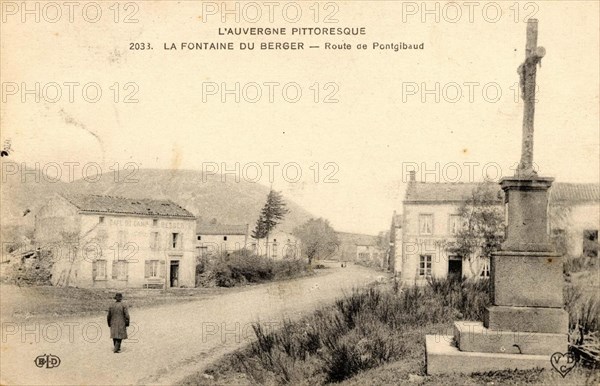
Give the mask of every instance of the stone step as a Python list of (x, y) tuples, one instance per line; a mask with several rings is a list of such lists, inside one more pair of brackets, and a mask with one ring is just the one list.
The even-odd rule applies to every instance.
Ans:
[(473, 352), (516, 354), (549, 355), (556, 352), (567, 352), (568, 346), (568, 339), (567, 334), (538, 333), (526, 332), (496, 331), (485, 328), (482, 322), (470, 321), (458, 321), (454, 323), (454, 339), (460, 351)]
[(497, 331), (528, 332), (542, 333), (563, 334), (568, 333), (568, 314), (565, 310), (557, 308), (531, 307), (490, 306), (485, 309), (484, 316), (484, 327)]
[(514, 369), (525, 370), (523, 369), (542, 368), (551, 369), (550, 355), (509, 354), (472, 352), (461, 351), (456, 347), (452, 336), (432, 335), (426, 335), (426, 363), (428, 375), (455, 373), (470, 374), (476, 372), (498, 371), (499, 370)]

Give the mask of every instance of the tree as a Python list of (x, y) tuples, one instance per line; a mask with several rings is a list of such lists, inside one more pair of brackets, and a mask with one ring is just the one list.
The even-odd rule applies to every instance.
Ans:
[(479, 257), (489, 259), (494, 251), (499, 250), (504, 237), (504, 216), (502, 208), (499, 204), (498, 190), (495, 185), (482, 183), (473, 190), (470, 198), (463, 203), (459, 208), (459, 213), (462, 223), (456, 234), (456, 241), (450, 249), (451, 252), (456, 254), (464, 260), (469, 262), (469, 268), (472, 275), (477, 275), (476, 269), (480, 267), (474, 263), (479, 261)]
[(308, 259), (309, 264), (312, 264), (313, 258), (330, 256), (339, 248), (339, 242), (337, 234), (326, 219), (320, 218), (317, 219), (313, 218), (294, 229), (293, 234), (300, 239), (301, 243), (302, 252)]
[(271, 189), (268, 195), (266, 203), (262, 209), (252, 234), (252, 237), (258, 240), (264, 238), (266, 239), (266, 247), (268, 248), (269, 235), (272, 231), (281, 221), (289, 211), (286, 208), (286, 204), (283, 199), (282, 194)]
[(252, 232), (252, 237), (258, 240), (263, 238), (266, 237), (266, 233), (265, 222), (262, 213), (257, 220), (255, 227)]

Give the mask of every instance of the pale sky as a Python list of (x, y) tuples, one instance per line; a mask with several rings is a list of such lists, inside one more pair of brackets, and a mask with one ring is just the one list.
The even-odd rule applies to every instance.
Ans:
[[(10, 139), (14, 160), (30, 163), (98, 162), (106, 170), (115, 163), (135, 162), (144, 168), (201, 169), (212, 163), (249, 172), (240, 178), (254, 179), (254, 170), (244, 165), (262, 164), (263, 183), (269, 186), (266, 163), (277, 162), (273, 187), (317, 216), (328, 218), (337, 230), (375, 234), (388, 228), (393, 210), (401, 211), (403, 163), (412, 163), (432, 169), (439, 163), (438, 181), (455, 180), (455, 165), (461, 165), (463, 181), (468, 180), (468, 163), (472, 163), (476, 181), (482, 178), (484, 164), (493, 177), (498, 164), (506, 176), (520, 156), (522, 101), (516, 97), (517, 68), (524, 59), (526, 16), (534, 12), (539, 21), (539, 43), (547, 52), (538, 71), (538, 102), (536, 107), (534, 159), (542, 174), (563, 182), (598, 182), (600, 170), (599, 117), (599, 6), (597, 1), (522, 2), (516, 8), (513, 2), (480, 2), (470, 23), (467, 7), (456, 23), (450, 22), (455, 10), (441, 2), (439, 22), (406, 4), (420, 8), (421, 2), (338, 2), (337, 23), (315, 23), (308, 3), (300, 5), (304, 15), (298, 23), (287, 23), (277, 11), (271, 24), (265, 15), (258, 23), (221, 21), (218, 16), (203, 14), (202, 2), (134, 2), (139, 9), (120, 7), (119, 20), (134, 10), (138, 23), (114, 23), (113, 2), (101, 3), (103, 13), (99, 23), (86, 22), (78, 8), (70, 24), (66, 7), (57, 23), (49, 23), (42, 15), (39, 24), (30, 17), (22, 24), (20, 10), (3, 8), (1, 26), (2, 142)], [(223, 104), (219, 94), (202, 96), (208, 82), (233, 88), (237, 81), (241, 87), (253, 82), (260, 85), (263, 95), (257, 103), (235, 102), (232, 96)], [(366, 36), (290, 36), (292, 27), (366, 27)], [(289, 36), (218, 36), (217, 30), (224, 27), (287, 27)], [(239, 42), (305, 42), (304, 51), (238, 51)], [(164, 50), (163, 45), (183, 42), (234, 42), (235, 51), (212, 51)], [(42, 88), (54, 81), (61, 85), (62, 97), (54, 101), (54, 87), (37, 103), (31, 95), (22, 103), (22, 83), (32, 90), (37, 81)], [(372, 50), (373, 43), (424, 43), (424, 50)], [(98, 103), (89, 103), (82, 98), (81, 85), (97, 82), (103, 93)], [(294, 82), (302, 89), (302, 98), (296, 104), (284, 101), (281, 86)], [(288, 182), (296, 176), (293, 169), (283, 178), (282, 165), (296, 162), (303, 172), (299, 182)], [(351, 43), (352, 50), (324, 50), (324, 43)], [(327, 83), (335, 83), (337, 104), (322, 102), (334, 87), (324, 88)], [(153, 50), (129, 50), (130, 43), (151, 43)], [(273, 104), (268, 101), (268, 82), (277, 82)], [(72, 104), (68, 99), (68, 82), (78, 82)], [(126, 95), (135, 90), (136, 103), (122, 103)], [(337, 183), (324, 183), (325, 177), (334, 170)], [(321, 4), (320, 19), (335, 9)], [(120, 91), (115, 104), (112, 86), (118, 82)], [(426, 95), (421, 88), (434, 90), (437, 82), (439, 92)], [(456, 90), (462, 91), (463, 98), (452, 103)], [(316, 82), (320, 90), (317, 104), (313, 99)], [(496, 4), (502, 4), (500, 17), (494, 15)], [(357, 43), (367, 43), (368, 50), (357, 50)], [(315, 162), (321, 169), (315, 184)], [(46, 18), (54, 18), (53, 10), (47, 8)], [(13, 84), (20, 86), (14, 96)]]

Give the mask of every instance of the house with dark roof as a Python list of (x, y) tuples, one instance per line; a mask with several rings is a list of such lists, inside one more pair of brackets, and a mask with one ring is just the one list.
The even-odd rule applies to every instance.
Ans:
[(208, 224), (198, 223), (196, 227), (196, 255), (202, 257), (221, 254), (243, 249), (247, 247), (249, 234), (249, 224)]
[[(471, 277), (489, 277), (489, 261), (479, 256), (466, 259), (453, 255), (448, 248), (456, 239), (456, 235), (462, 226), (462, 221), (458, 213), (460, 206), (470, 198), (475, 188), (482, 187), (490, 190), (497, 199), (498, 210), (503, 211), (504, 195), (498, 183), (430, 183), (417, 181), (412, 174), (405, 193), (401, 220), (394, 215), (392, 226), (396, 231), (400, 229), (401, 236), (391, 238), (395, 272), (399, 274), (402, 282), (409, 285), (425, 283), (428, 276), (445, 277), (451, 275)], [(600, 188), (598, 184), (580, 184), (555, 182), (550, 189), (549, 210), (550, 225), (548, 231), (558, 251), (569, 256), (578, 256), (583, 255), (597, 257), (599, 253), (598, 232), (600, 221)]]
[(52, 284), (59, 286), (114, 288), (142, 288), (195, 287), (195, 244), (196, 220), (194, 215), (184, 208), (169, 200), (162, 200), (120, 197), (103, 195), (55, 195), (36, 213), (34, 238), (39, 248), (49, 250), (53, 260), (52, 273)]

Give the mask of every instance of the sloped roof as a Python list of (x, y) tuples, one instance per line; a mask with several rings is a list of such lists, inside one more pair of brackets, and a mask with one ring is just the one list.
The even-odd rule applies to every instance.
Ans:
[(101, 195), (63, 195), (64, 198), (83, 212), (100, 213), (128, 214), (158, 217), (175, 217), (196, 218), (193, 214), (177, 204), (169, 200), (144, 199), (140, 198), (128, 198), (115, 196)]
[(558, 201), (581, 202), (588, 201), (600, 201), (600, 185), (591, 183), (555, 183), (551, 189), (551, 201)]
[[(461, 202), (466, 200), (471, 196), (474, 189), (478, 187), (481, 183), (438, 183), (416, 182), (410, 182), (407, 188), (405, 197), (405, 201), (416, 202)], [(489, 188), (497, 190), (502, 194), (499, 184), (485, 183)]]
[(247, 224), (205, 224), (203, 225), (197, 225), (196, 230), (196, 235), (246, 235), (247, 231)]
[[(482, 183), (442, 183), (410, 182), (407, 188), (404, 202), (460, 202), (464, 201), (470, 197), (473, 190)], [(592, 183), (560, 183), (558, 182), (553, 184), (550, 190), (550, 201), (575, 202), (600, 201), (600, 185)], [(501, 201), (503, 194), (499, 184), (495, 183), (484, 183), (491, 189), (498, 191), (498, 200)]]

